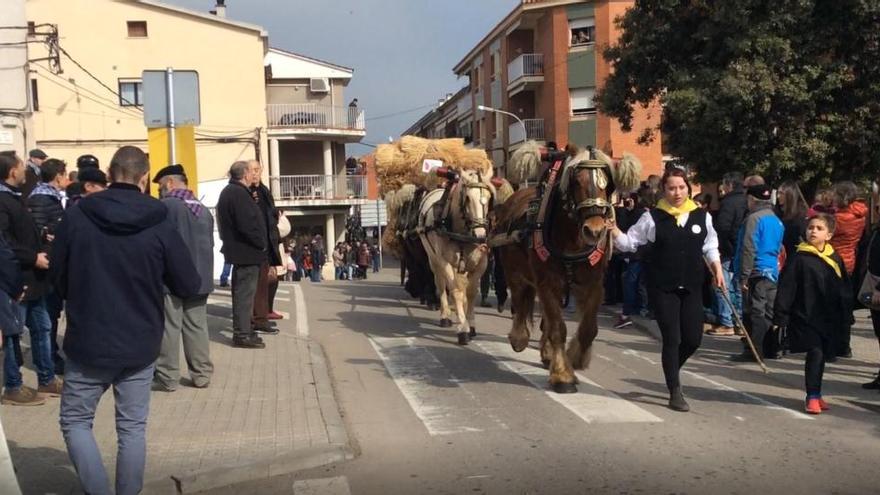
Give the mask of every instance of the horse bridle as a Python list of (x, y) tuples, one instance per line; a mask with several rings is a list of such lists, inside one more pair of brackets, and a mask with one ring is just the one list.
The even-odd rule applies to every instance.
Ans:
[(568, 190), (576, 180), (577, 174), (582, 170), (589, 170), (592, 180), (592, 184), (597, 190), (605, 190), (607, 196), (611, 196), (614, 190), (614, 186), (608, 166), (605, 162), (594, 159), (587, 159), (576, 164), (570, 165), (572, 169), (568, 177), (567, 183), (562, 185), (567, 189), (562, 193), (568, 198), (563, 208), (571, 215), (577, 214), (585, 209), (594, 208), (602, 209), (602, 216), (609, 219), (613, 214), (613, 204), (606, 199), (598, 196), (598, 191), (596, 196), (588, 198), (580, 202), (576, 202), (572, 195)]
[[(457, 185), (463, 187), (459, 199), (461, 216), (467, 230), (475, 239), (479, 239), (473, 232), (478, 228), (489, 229), (489, 211), (491, 211), (493, 200), (494, 200), (491, 187), (482, 182), (482, 175), (478, 172), (478, 181), (474, 182), (464, 183), (460, 181)], [(489, 191), (489, 198), (486, 207), (486, 214), (481, 218), (474, 218), (473, 215), (468, 214), (467, 204), (468, 192), (472, 189), (477, 189), (481, 190), (480, 197), (482, 201), (482, 190)]]

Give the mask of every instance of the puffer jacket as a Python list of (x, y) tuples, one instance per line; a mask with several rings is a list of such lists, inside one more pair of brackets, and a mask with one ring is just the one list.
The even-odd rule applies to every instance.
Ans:
[(837, 224), (836, 229), (831, 241), (833, 247), (843, 260), (848, 274), (852, 275), (855, 268), (858, 245), (866, 230), (866, 220), (869, 210), (868, 206), (862, 200), (858, 200), (845, 207), (836, 211), (835, 216)]

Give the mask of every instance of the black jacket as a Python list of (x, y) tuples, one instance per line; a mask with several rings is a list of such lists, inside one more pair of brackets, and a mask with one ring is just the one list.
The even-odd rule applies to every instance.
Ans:
[(0, 331), (4, 337), (18, 335), (23, 332), (23, 325), (21, 321), (17, 300), (23, 289), (23, 279), (19, 263), (14, 253), (2, 234), (0, 234)]
[(724, 196), (720, 201), (720, 206), (717, 214), (713, 219), (713, 224), (719, 239), (719, 249), (722, 260), (727, 261), (733, 258), (735, 251), (739, 229), (743, 224), (748, 213), (748, 205), (745, 192), (741, 189), (737, 189)]
[(268, 241), (267, 225), (260, 208), (256, 203), (247, 187), (238, 182), (231, 181), (220, 194), (216, 208), (216, 216), (221, 240), (223, 244), (221, 251), (224, 255), (227, 263), (242, 265), (258, 265), (268, 261), (267, 247)]
[(26, 205), (32, 216), (38, 230), (41, 234), (44, 230), (48, 233), (52, 234), (63, 216), (64, 210), (61, 200), (57, 197), (52, 195), (39, 193), (39, 188), (27, 196)]
[(268, 256), (270, 266), (279, 266), (283, 264), (280, 258), (278, 247), (280, 243), (280, 233), (278, 227), (278, 216), (271, 193), (265, 185), (261, 183), (258, 186), (249, 188), (255, 198), (265, 220), (268, 236), (267, 241), (269, 248)]
[[(42, 245), (38, 230), (32, 216), (23, 203), (22, 198), (9, 192), (0, 192), (0, 231), (6, 238), (20, 264), (24, 279), (27, 288), (26, 300), (35, 300), (47, 294), (50, 290), (46, 270), (36, 269), (35, 265), (38, 253), (42, 251)], [(16, 188), (7, 185), (8, 189), (18, 192)]]
[(41, 178), (41, 174), (35, 171), (32, 167), (31, 163), (29, 161), (25, 163), (26, 173), (26, 180), (25, 184), (21, 186), (22, 197), (27, 198), (35, 187), (39, 183)]
[(852, 294), (851, 285), (843, 261), (837, 253), (832, 254), (832, 258), (840, 268), (842, 277), (838, 277), (830, 265), (812, 253), (796, 252), (793, 257), (789, 257), (780, 276), (774, 308), (774, 324), (787, 328), (789, 350), (794, 353), (805, 352), (814, 347), (821, 347), (826, 353), (835, 353), (837, 346), (837, 340), (852, 322)]
[(97, 367), (118, 368), (140, 368), (154, 362), (158, 356), (164, 329), (164, 286), (181, 299), (192, 297), (198, 292), (200, 279), (185, 244), (168, 218), (167, 208), (159, 201), (143, 194), (136, 187), (125, 184), (114, 184), (107, 190), (84, 198), (75, 206), (69, 208), (57, 230), (51, 253), (51, 276), (57, 291), (66, 301), (68, 323), (64, 343), (65, 353), (75, 361)]

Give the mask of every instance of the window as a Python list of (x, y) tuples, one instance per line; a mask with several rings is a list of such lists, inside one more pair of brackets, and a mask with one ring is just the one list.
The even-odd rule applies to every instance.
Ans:
[(119, 80), (118, 84), (120, 100), (120, 106), (143, 106), (143, 86), (141, 80), (135, 80)]
[(32, 111), (39, 111), (39, 98), (37, 80), (32, 78), (30, 82), (31, 84), (31, 95)]
[(473, 139), (475, 143), (480, 143), (482, 140), (482, 131), (481, 120), (477, 120), (474, 122), (474, 126)]
[(475, 83), (474, 92), (479, 92), (482, 84), (480, 67), (478, 66), (474, 68), (474, 75), (472, 81)]
[(595, 94), (595, 88), (579, 88), (570, 90), (570, 105), (572, 115), (585, 115), (597, 112), (594, 100)]
[(569, 21), (571, 36), (571, 46), (582, 46), (595, 43), (595, 22), (594, 18), (587, 18), (585, 19), (578, 19)]
[(127, 21), (127, 27), (128, 37), (133, 38), (144, 38), (148, 36), (147, 27), (146, 21)]

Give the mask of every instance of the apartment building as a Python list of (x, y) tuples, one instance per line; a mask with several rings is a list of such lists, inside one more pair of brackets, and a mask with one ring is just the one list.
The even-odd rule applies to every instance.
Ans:
[[(638, 143), (639, 132), (622, 132), (616, 120), (597, 112), (593, 97), (612, 69), (600, 54), (601, 48), (614, 42), (620, 35), (613, 21), (633, 5), (633, 1), (607, 0), (523, 0), (473, 47), (452, 70), (468, 82), (467, 87), (426, 115), (410, 128), (406, 133), (436, 137), (456, 135), (470, 137), (473, 146), (485, 148), (501, 175), (511, 152), (528, 139), (557, 143), (560, 147), (568, 143), (597, 146), (617, 158), (628, 151), (639, 157), (644, 165), (644, 174), (658, 173), (662, 168), (661, 136), (646, 146)], [(658, 124), (660, 116), (659, 105), (635, 111), (634, 130)], [(481, 106), (509, 112), (517, 117), (495, 112), (480, 110)], [(440, 133), (441, 129), (456, 129), (458, 134)]]

